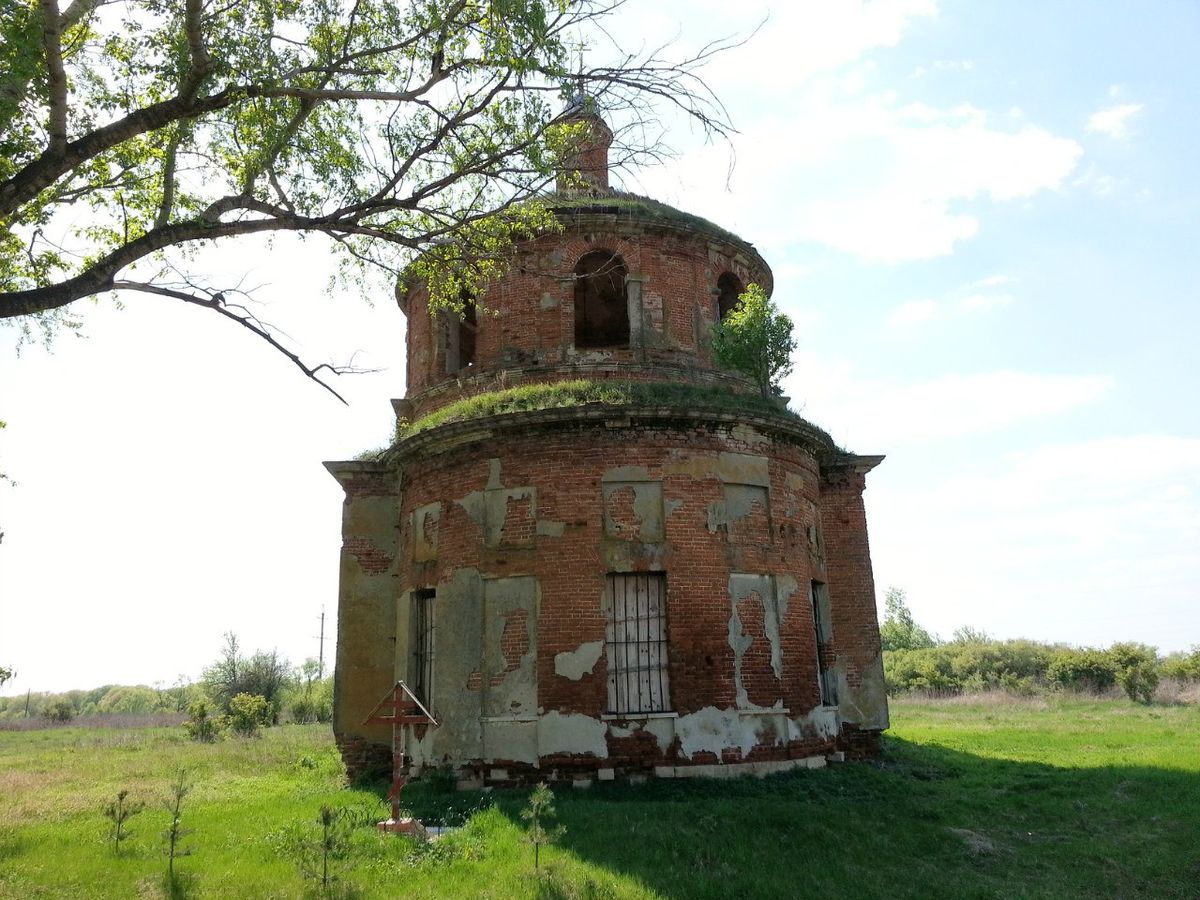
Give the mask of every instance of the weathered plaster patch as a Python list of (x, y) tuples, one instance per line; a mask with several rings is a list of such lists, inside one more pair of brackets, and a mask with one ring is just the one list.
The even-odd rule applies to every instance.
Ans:
[(681, 753), (690, 759), (700, 752), (710, 752), (720, 757), (724, 749), (738, 748), (743, 756), (747, 755), (757, 742), (757, 732), (756, 723), (742, 717), (736, 709), (722, 710), (710, 706), (674, 720), (674, 731), (679, 740)]
[(746, 536), (765, 542), (772, 541), (768, 488), (759, 485), (727, 483), (723, 487), (725, 524), (730, 527), (740, 520), (752, 516), (756, 505), (760, 508), (764, 528), (761, 533)]
[(536, 707), (536, 634), (538, 583), (533, 576), (515, 576), (507, 578), (485, 579), (483, 585), (485, 611), (483, 657), (487, 681), (482, 713), (487, 716), (503, 716), (532, 713)]
[(558, 307), (559, 303), (558, 298), (548, 292), (544, 292), (541, 296), (539, 303), (540, 309), (545, 310)]
[(538, 765), (538, 727), (535, 721), (488, 719), (483, 722), (483, 758), (487, 761), (510, 761), (521, 762)]
[(602, 482), (646, 482), (651, 480), (647, 467), (633, 466), (618, 466), (606, 470), (601, 479)]
[(793, 730), (793, 736), (798, 739), (808, 739), (831, 740), (837, 737), (840, 731), (841, 719), (837, 709), (828, 707), (817, 707), (807, 714), (790, 720), (790, 726)]
[[(646, 542), (660, 542), (664, 537), (662, 482), (655, 481), (606, 481), (602, 488), (604, 503), (604, 525), (606, 537), (640, 540)], [(632, 522), (622, 521), (625, 517), (621, 515), (621, 503), (631, 501)]]
[(603, 653), (604, 641), (599, 640), (581, 644), (576, 650), (560, 652), (554, 656), (555, 674), (575, 681), (582, 679), (583, 675), (592, 673), (596, 664)]
[(715, 478), (726, 483), (769, 486), (769, 465), (766, 457), (748, 454), (722, 452), (716, 455), (701, 455), (686, 451), (674, 451), (670, 462), (663, 466), (663, 475), (686, 475), (698, 480)]
[(600, 758), (607, 758), (608, 752), (605, 736), (607, 731), (606, 723), (596, 718), (581, 714), (566, 714), (553, 710), (538, 718), (538, 750), (542, 756), (559, 753), (590, 754)]
[(565, 522), (537, 519), (535, 527), (537, 536), (554, 537), (562, 537), (565, 531)]
[(851, 689), (847, 676), (845, 659), (838, 659), (833, 668), (837, 679), (839, 710), (843, 720), (868, 729), (886, 729), (889, 725), (889, 718), (883, 669), (881, 656), (876, 656), (866, 667), (862, 673), (860, 686)]
[(419, 562), (437, 559), (438, 536), (440, 520), (441, 506), (439, 501), (416, 508), (412, 515), (412, 528), (413, 560)]

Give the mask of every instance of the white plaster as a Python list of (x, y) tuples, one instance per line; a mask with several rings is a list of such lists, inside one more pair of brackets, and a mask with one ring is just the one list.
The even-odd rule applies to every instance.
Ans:
[(748, 754), (757, 741), (754, 720), (743, 720), (736, 709), (722, 710), (710, 706), (693, 713), (682, 716), (674, 722), (676, 734), (679, 738), (681, 752), (690, 759), (699, 752), (712, 752), (719, 756), (725, 748), (738, 748), (743, 755)]
[(676, 717), (651, 717), (645, 722), (642, 729), (655, 737), (660, 752), (665, 753), (673, 742), (676, 732)]
[(579, 681), (586, 674), (592, 674), (595, 666), (603, 652), (604, 644), (602, 640), (582, 643), (576, 650), (560, 652), (554, 656), (555, 673), (570, 680)]
[(591, 754), (600, 758), (607, 758), (608, 752), (606, 739), (607, 725), (600, 720), (583, 714), (565, 714), (552, 710), (538, 721), (538, 748), (541, 755), (558, 753)]

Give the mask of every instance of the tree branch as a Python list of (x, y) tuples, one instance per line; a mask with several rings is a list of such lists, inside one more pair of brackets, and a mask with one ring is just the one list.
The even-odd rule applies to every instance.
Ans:
[(48, 153), (60, 156), (66, 148), (67, 134), (67, 81), (63, 64), (61, 45), (61, 31), (62, 25), (57, 0), (39, 0), (43, 18), (43, 38), (49, 99), (49, 112), (47, 126), (49, 141)]
[(320, 378), (320, 372), (327, 370), (335, 375), (374, 371), (351, 366), (337, 366), (327, 363), (310, 366), (278, 340), (271, 331), (271, 327), (262, 321), (244, 306), (229, 303), (223, 291), (208, 291), (189, 285), (196, 293), (148, 283), (121, 280), (112, 282), (112, 290), (129, 290), (177, 299), (187, 303), (210, 309), (246, 328), (285, 356), (309, 378), (328, 391), (345, 405), (349, 405), (345, 398), (331, 386)]

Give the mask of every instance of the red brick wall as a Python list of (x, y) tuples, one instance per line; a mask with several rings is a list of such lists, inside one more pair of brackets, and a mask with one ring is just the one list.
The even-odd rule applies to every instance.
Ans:
[[(604, 217), (610, 224), (569, 227), (563, 234), (544, 236), (523, 246), (509, 274), (491, 285), (479, 304), (497, 313), (479, 315), (475, 366), (460, 371), (456, 378), (468, 380), (461, 389), (424, 392), (457, 379), (447, 374), (436, 323), (428, 314), (425, 288), (417, 286), (406, 297), (408, 398), (414, 402), (414, 415), (421, 415), (462, 396), (499, 387), (488, 376), (512, 368), (548, 368), (597, 358), (586, 351), (574, 357), (574, 290), (572, 277), (577, 261), (587, 253), (601, 248), (621, 255), (633, 280), (641, 282), (643, 315), (653, 332), (646, 347), (608, 351), (605, 361), (610, 364), (666, 364), (703, 373), (718, 374), (707, 350), (705, 335), (717, 316), (717, 280), (724, 271), (731, 271), (743, 282), (771, 283), (770, 271), (758, 261), (749, 262), (739, 248), (714, 235), (622, 221), (618, 227), (615, 217)], [(653, 377), (671, 380), (691, 380), (685, 371), (664, 371)], [(550, 373), (552, 380), (566, 376)]]
[[(748, 598), (738, 603), (743, 632), (755, 639), (742, 660), (742, 680), (752, 703), (766, 708), (779, 702), (798, 717), (819, 705), (816, 637), (807, 587), (814, 577), (830, 580), (835, 605), (846, 599), (833, 624), (839, 653), (854, 655), (879, 642), (872, 598), (869, 608), (858, 592), (871, 578), (856, 571), (866, 558), (852, 555), (822, 571), (812, 567), (808, 538), (819, 481), (817, 463), (804, 448), (783, 442), (749, 443), (725, 429), (665, 425), (621, 428), (561, 425), (532, 434), (513, 434), (404, 462), (398, 591), (450, 581), (457, 567), (475, 567), (485, 576), (535, 575), (540, 585), (540, 615), (536, 630), (538, 705), (542, 710), (599, 715), (607, 708), (605, 659), (576, 682), (555, 674), (554, 656), (606, 636), (602, 598), (614, 547), (623, 548), (628, 570), (666, 571), (671, 707), (682, 716), (709, 706), (728, 708), (735, 706), (734, 653), (729, 643), (730, 573), (785, 575), (797, 582), (781, 622), (782, 678), (773, 671), (760, 601)], [(533, 533), (534, 520), (519, 517), (523, 534), (533, 534), (527, 546), (485, 547), (483, 530), (459, 500), (488, 488), (492, 459), (500, 459), (500, 485), (505, 489), (534, 487), (537, 499), (536, 521), (562, 525)], [(702, 472), (703, 464), (724, 451), (769, 457), (770, 511), (753, 508), (746, 531), (712, 522), (712, 508), (724, 502), (723, 482)], [(639, 467), (644, 478), (663, 482), (666, 540), (661, 546), (639, 545), (631, 490), (616, 490), (609, 501), (622, 537), (605, 537), (602, 479), (614, 467)], [(437, 562), (431, 567), (412, 564), (412, 510), (441, 501)], [(832, 750), (836, 742), (807, 738), (790, 747), (763, 746), (748, 754), (750, 760)], [(644, 737), (611, 739), (610, 756), (653, 762), (661, 756)], [(825, 522), (835, 557), (850, 532)], [(832, 517), (838, 521), (852, 498), (837, 493), (838, 503)], [(516, 659), (527, 647), (505, 647), (505, 659)], [(525, 501), (509, 501), (509, 523)]]

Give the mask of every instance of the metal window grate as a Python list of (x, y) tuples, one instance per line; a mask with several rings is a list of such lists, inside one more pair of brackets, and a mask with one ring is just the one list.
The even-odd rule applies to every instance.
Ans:
[(610, 574), (607, 579), (605, 599), (608, 706), (610, 713), (621, 714), (660, 712), (670, 710), (668, 678), (665, 575), (660, 573)]
[(412, 595), (410, 627), (411, 641), (411, 657), (410, 688), (419, 701), (428, 708), (431, 706), (434, 652), (434, 611), (435, 591), (430, 589), (414, 591)]

